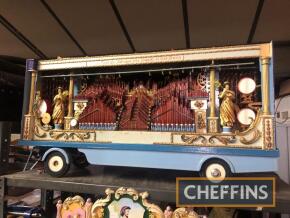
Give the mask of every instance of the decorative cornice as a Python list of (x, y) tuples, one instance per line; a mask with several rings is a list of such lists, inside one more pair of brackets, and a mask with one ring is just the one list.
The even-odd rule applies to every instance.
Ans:
[(86, 68), (99, 67), (122, 66), (145, 64), (157, 64), (179, 62), (200, 61), (205, 60), (229, 59), (266, 57), (272, 57), (271, 47), (271, 43), (266, 43), (264, 44), (244, 45), (234, 46), (206, 48), (170, 51), (151, 52), (143, 53), (126, 54), (116, 55), (97, 56), (89, 57), (84, 57), (60, 58), (49, 60), (40, 60), (38, 66), (38, 70), (54, 70), (65, 69)]

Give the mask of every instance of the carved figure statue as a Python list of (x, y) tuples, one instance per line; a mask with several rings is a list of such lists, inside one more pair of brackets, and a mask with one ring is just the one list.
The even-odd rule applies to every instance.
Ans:
[(61, 212), (63, 205), (61, 200), (58, 200), (57, 204), (56, 205), (57, 211), (56, 218), (61, 218)]
[(221, 125), (224, 127), (233, 127), (234, 124), (236, 120), (235, 113), (235, 105), (233, 101), (235, 98), (235, 92), (234, 92), (231, 90), (230, 89), (229, 82), (226, 81), (224, 84), (224, 88), (222, 92), (219, 94), (219, 98), (223, 101), (222, 102), (220, 106), (220, 115)]
[(164, 211), (164, 217), (167, 218), (172, 218), (173, 212), (172, 208), (169, 206), (168, 205)]
[(92, 218), (91, 213), (92, 206), (93, 204), (91, 198), (88, 198), (85, 204), (85, 206), (86, 218)]
[(59, 125), (63, 124), (64, 120), (64, 115), (65, 109), (64, 105), (67, 95), (68, 97), (68, 92), (66, 91), (62, 92), (62, 87), (58, 87), (58, 94), (56, 95), (55, 96), (53, 100), (53, 105), (54, 105), (52, 117), (54, 124), (59, 124)]
[(40, 106), (42, 102), (42, 100), (41, 96), (40, 91), (36, 91), (35, 98), (33, 104), (33, 114), (34, 114), (36, 118), (40, 118), (41, 116), (41, 112), (39, 110)]

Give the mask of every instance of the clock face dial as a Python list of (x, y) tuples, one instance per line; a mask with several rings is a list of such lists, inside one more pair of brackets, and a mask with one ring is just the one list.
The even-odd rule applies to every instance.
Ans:
[(245, 94), (249, 94), (255, 91), (256, 87), (256, 84), (254, 80), (250, 78), (246, 77), (246, 78), (241, 79), (238, 84), (238, 88), (241, 93)]
[(49, 113), (44, 113), (42, 117), (42, 123), (47, 124), (49, 124), (51, 120), (51, 117)]
[(243, 108), (245, 109), (240, 110), (237, 116), (238, 119), (240, 123), (245, 125), (249, 125), (254, 121), (256, 117), (255, 112), (251, 109), (247, 108)]
[(70, 124), (73, 128), (74, 127), (77, 125), (77, 120), (76, 119), (72, 119), (70, 122)]

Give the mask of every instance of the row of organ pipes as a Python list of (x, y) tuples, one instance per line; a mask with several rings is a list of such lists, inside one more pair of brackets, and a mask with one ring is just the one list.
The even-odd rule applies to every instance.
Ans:
[[(69, 96), (73, 95), (72, 101), (68, 101), (68, 104), (73, 104), (74, 114), (67, 118), (77, 120), (77, 126), (73, 127), (64, 124), (63, 128), (67, 129), (71, 128), (105, 130), (140, 130), (163, 131), (187, 131), (200, 133), (213, 132), (219, 132), (219, 120), (216, 106), (218, 106), (218, 92), (215, 86), (219, 74), (212, 67), (207, 71), (202, 70), (194, 73), (192, 69), (186, 73), (182, 72), (176, 72), (172, 75), (171, 73), (158, 79), (144, 76), (144, 74), (139, 77), (135, 76), (133, 80), (125, 76), (115, 75), (95, 76), (85, 80), (79, 79), (74, 79), (78, 77), (70, 76), (70, 84), (79, 90), (77, 94), (73, 94), (73, 89), (69, 89)], [(228, 129), (232, 131), (232, 126)]]
[(176, 79), (159, 88), (157, 82), (153, 81), (150, 87), (139, 82), (133, 82), (134, 86), (130, 88), (127, 84), (117, 77), (107, 77), (101, 78), (91, 84), (84, 90), (76, 96), (74, 102), (87, 100), (88, 104), (78, 118), (79, 126), (82, 129), (137, 130), (174, 131), (194, 131), (194, 112), (190, 107), (190, 98), (194, 98), (196, 93), (208, 97), (207, 93), (201, 89), (192, 75), (180, 79)]

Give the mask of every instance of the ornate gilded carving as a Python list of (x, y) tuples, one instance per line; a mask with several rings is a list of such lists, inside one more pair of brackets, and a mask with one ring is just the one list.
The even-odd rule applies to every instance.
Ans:
[(34, 123), (35, 119), (34, 115), (28, 115), (30, 114), (26, 115), (25, 114), (24, 129), (23, 138), (27, 140), (31, 140), (33, 137)]
[(143, 208), (144, 206), (149, 213), (149, 218), (164, 218), (164, 215), (162, 211), (157, 205), (149, 203), (147, 199), (149, 195), (147, 192), (144, 192), (139, 194), (135, 189), (131, 188), (127, 188), (121, 187), (114, 192), (112, 189), (106, 189), (106, 198), (97, 200), (93, 205), (92, 208), (92, 218), (103, 218), (105, 215), (105, 208), (108, 207), (113, 200), (120, 200), (121, 198), (130, 196), (133, 200), (135, 202), (139, 202), (139, 200), (141, 201)]
[(251, 138), (249, 139), (244, 138), (246, 137), (240, 137), (240, 142), (244, 144), (248, 145), (252, 144), (256, 142), (261, 138), (262, 134), (259, 130), (256, 129), (253, 134)]
[(197, 213), (192, 209), (184, 208), (178, 208), (173, 212), (173, 216), (171, 217), (176, 218), (197, 218), (199, 217)]
[(112, 199), (112, 194), (113, 196), (114, 192), (112, 189), (109, 188), (105, 190), (106, 198), (102, 199), (99, 199), (93, 204), (91, 212), (92, 216), (92, 218), (103, 218), (104, 216), (104, 207), (107, 206)]
[(148, 202), (149, 193), (148, 192), (144, 192), (139, 194), (142, 200), (143, 207), (144, 206), (145, 206), (149, 212), (149, 218), (164, 218), (164, 216), (163, 212), (160, 208), (160, 207), (154, 204)]
[(208, 132), (213, 133), (217, 133), (218, 131), (218, 117), (208, 117)]
[(242, 132), (238, 131), (235, 132), (236, 135), (240, 136), (244, 136), (248, 134), (252, 131), (257, 128), (257, 127), (260, 122), (261, 118), (261, 113), (259, 109), (257, 112), (257, 115), (255, 120), (254, 120), (246, 130)]
[(73, 204), (79, 204), (81, 207), (84, 206), (85, 203), (83, 198), (82, 197), (77, 195), (78, 196), (72, 197), (70, 197), (66, 198), (66, 199), (63, 203), (63, 208), (67, 210), (68, 208), (69, 210), (70, 205)]
[[(144, 217), (153, 218), (199, 218), (198, 214), (195, 212), (193, 208), (178, 208), (173, 211), (169, 205), (164, 212), (156, 205), (147, 201), (149, 196), (148, 192), (143, 192), (139, 194), (135, 189), (129, 188), (128, 189), (121, 187), (115, 192), (109, 188), (105, 190), (106, 196), (104, 199), (99, 199), (93, 203), (89, 197), (85, 202), (81, 196), (69, 197), (63, 202), (60, 200), (56, 203), (57, 213), (56, 218), (78, 217), (81, 218), (99, 218), (110, 217), (117, 214), (110, 214), (111, 209), (116, 207), (118, 205), (111, 203), (118, 201), (124, 197), (125, 199), (129, 197), (136, 196), (135, 201), (133, 198), (134, 204), (138, 204), (141, 208), (144, 208), (147, 212)], [(135, 215), (138, 215), (138, 217), (145, 214), (138, 214), (135, 209)], [(115, 197), (116, 193), (119, 198), (117, 200)], [(130, 206), (124, 206), (131, 210)], [(123, 209), (124, 208), (123, 203), (121, 203)]]
[(89, 139), (90, 137), (90, 132), (74, 132), (58, 131), (50, 131), (49, 133), (50, 137), (56, 140), (60, 139), (62, 137), (66, 140), (70, 139), (75, 140), (77, 138), (81, 140), (82, 141), (86, 140), (84, 139)]
[(122, 187), (118, 188), (115, 192), (115, 197), (116, 199), (120, 199), (122, 197), (120, 196), (127, 195), (131, 196), (134, 201), (138, 200), (139, 196), (138, 197), (138, 193), (135, 189), (131, 188), (127, 188)]
[(197, 84), (200, 86), (201, 90), (206, 91), (207, 79), (207, 75), (206, 75), (207, 73), (203, 71), (204, 72), (200, 72), (197, 77)]
[(206, 127), (205, 115), (204, 117), (203, 114), (199, 112), (197, 114), (197, 128), (200, 129), (205, 129)]
[(89, 214), (86, 214), (85, 206), (85, 202), (83, 198), (80, 196), (77, 196), (73, 197), (69, 197), (64, 201), (62, 205), (60, 203), (57, 205), (57, 209), (60, 210), (60, 213), (58, 211), (58, 215), (60, 214), (61, 216), (61, 218), (71, 217), (90, 218)]
[(225, 145), (229, 145), (227, 144), (232, 143), (236, 141), (236, 140), (235, 136), (224, 136), (218, 135), (214, 135), (210, 137), (208, 141), (212, 144), (216, 143), (215, 142), (214, 138), (215, 139), (218, 140), (220, 142)]
[(267, 149), (273, 149), (274, 147), (274, 135), (273, 122), (273, 118), (271, 117), (269, 118), (264, 118), (263, 122), (264, 134), (264, 148)]
[(38, 137), (39, 138), (45, 138), (47, 136), (47, 132), (41, 132), (40, 133), (39, 128), (36, 124), (34, 131), (34, 135)]
[(42, 125), (39, 119), (35, 119), (34, 135), (34, 139), (49, 140), (57, 140), (64, 141), (62, 140), (79, 141), (88, 141), (95, 142), (96, 140), (96, 134), (94, 131), (74, 130), (58, 130), (52, 129), (52, 127), (48, 125)]
[(201, 143), (204, 144), (206, 144), (206, 140), (207, 141), (205, 137), (201, 135), (190, 135), (182, 134), (181, 136), (181, 140), (186, 143), (189, 144), (191, 144), (201, 139)]

